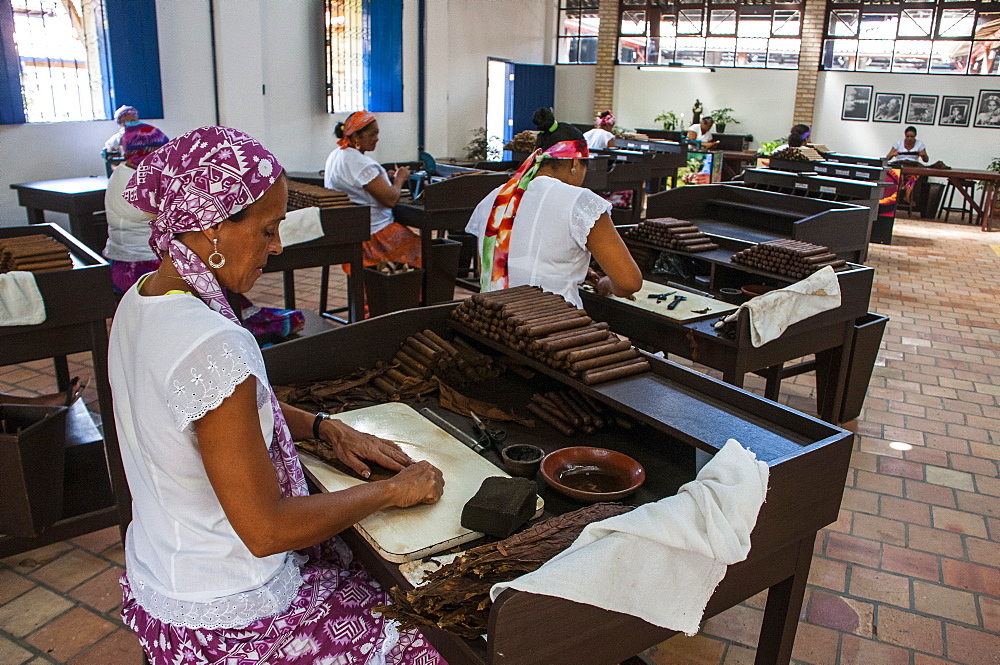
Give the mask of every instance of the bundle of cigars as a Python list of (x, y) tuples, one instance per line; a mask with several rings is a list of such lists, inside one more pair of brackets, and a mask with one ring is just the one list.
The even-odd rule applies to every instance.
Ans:
[(349, 206), (353, 205), (345, 193), (315, 185), (288, 180), (288, 206), (294, 209), (313, 207), (325, 208)]
[(718, 245), (714, 243), (691, 222), (668, 217), (655, 219), (644, 220), (630, 230), (626, 237), (630, 239), (664, 248), (693, 253), (708, 251), (717, 249)]
[(48, 235), (40, 234), (21, 236), (0, 239), (0, 274), (12, 271), (26, 271), (37, 273), (66, 270), (73, 267), (69, 249), (64, 245)]
[(761, 243), (735, 253), (732, 257), (733, 261), (771, 272), (801, 279), (826, 266), (837, 268), (845, 265), (846, 261), (831, 253), (827, 247), (789, 239), (783, 239)]
[(476, 350), (460, 339), (449, 341), (441, 337), (431, 330), (427, 329), (406, 339), (390, 362), (391, 366), (380, 376), (374, 377), (371, 382), (388, 395), (404, 392), (406, 388), (416, 386), (434, 376), (452, 385), (462, 385), (496, 377), (502, 372), (502, 368), (496, 365), (490, 357)]
[(575, 390), (562, 390), (533, 394), (527, 407), (531, 413), (551, 426), (565, 436), (573, 436), (579, 432), (586, 434), (592, 434), (610, 424), (614, 418), (613, 414), (593, 398)]
[(452, 316), (475, 332), (501, 343), (554, 368), (565, 371), (588, 386), (649, 371), (649, 364), (631, 344), (609, 331), (607, 323), (598, 323), (560, 296), (533, 286), (521, 286), (513, 288), (474, 295), (453, 310)]

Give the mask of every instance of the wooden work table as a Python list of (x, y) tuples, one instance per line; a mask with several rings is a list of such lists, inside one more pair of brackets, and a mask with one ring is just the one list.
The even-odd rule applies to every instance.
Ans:
[[(529, 381), (510, 371), (501, 378), (462, 388), (465, 395), (498, 403), (502, 408), (521, 408), (532, 392), (570, 387), (584, 392), (632, 419), (634, 429), (606, 429), (587, 442), (618, 450), (635, 457), (647, 469), (647, 483), (627, 501), (640, 504), (674, 494), (679, 486), (695, 477), (695, 451), (715, 454), (731, 436), (745, 444), (770, 466), (769, 492), (752, 535), (748, 560), (732, 566), (707, 605), (706, 619), (764, 590), (769, 590), (756, 658), (757, 665), (785, 665), (789, 662), (817, 530), (836, 520), (850, 460), (853, 434), (662, 359), (650, 357), (652, 372), (590, 387), (455, 325), (449, 315), (454, 303), (399, 312), (263, 350), (270, 378), (276, 385), (334, 378), (391, 358), (405, 338), (428, 327), (444, 336), (458, 334), (487, 353), (508, 358), (539, 373)], [(491, 606), (487, 639), (463, 640), (437, 629), (424, 632), (451, 665), (614, 665), (675, 634), (634, 617), (552, 597), (508, 590)], [(396, 565), (385, 561), (352, 529), (342, 535), (366, 567), (382, 584), (409, 587)], [(563, 437), (540, 422), (533, 430), (504, 422), (508, 443), (532, 442), (548, 450), (584, 442)], [(565, 512), (580, 506), (550, 491), (538, 477), (538, 484), (549, 515)], [(472, 421), (440, 409), (434, 398), (423, 401), (465, 431)]]
[(93, 478), (93, 492), (97, 495), (101, 480), (106, 484), (108, 471), (118, 505), (95, 506), (93, 510), (60, 520), (36, 538), (0, 537), (0, 556), (6, 556), (70, 538), (115, 524), (126, 525), (130, 519), (130, 499), (119, 452), (107, 369), (108, 347), (107, 320), (113, 316), (116, 304), (112, 289), (109, 265), (98, 255), (54, 224), (0, 228), (1, 238), (40, 234), (49, 235), (69, 248), (74, 264), (73, 269), (36, 274), (36, 281), (45, 303), (47, 318), (43, 323), (29, 326), (0, 326), (0, 342), (4, 349), (2, 364), (22, 363), (45, 358), (55, 358), (58, 390), (67, 390), (69, 380), (65, 355), (89, 351), (91, 355), (102, 421), (107, 466), (101, 465), (102, 478)]
[[(948, 168), (950, 169), (930, 168), (918, 165), (901, 167), (901, 177), (918, 176), (938, 177), (947, 179), (970, 205), (977, 215), (977, 222), (981, 227), (983, 231), (994, 231), (993, 223), (994, 213), (997, 201), (997, 191), (1000, 180), (1000, 173), (984, 170), (964, 169)], [(974, 189), (976, 181), (981, 183), (984, 189), (982, 206), (975, 200)]]
[(107, 240), (107, 221), (95, 215), (105, 210), (104, 198), (109, 178), (102, 176), (87, 176), (70, 178), (14, 184), (9, 186), (17, 192), (19, 205), (25, 207), (29, 224), (42, 224), (46, 222), (44, 213), (46, 210), (63, 213), (69, 216), (70, 230), (74, 237), (99, 254), (103, 251)]

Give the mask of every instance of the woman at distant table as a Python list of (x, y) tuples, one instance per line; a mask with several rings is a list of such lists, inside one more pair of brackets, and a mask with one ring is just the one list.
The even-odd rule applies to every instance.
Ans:
[(593, 129), (587, 131), (583, 135), (590, 150), (600, 150), (615, 147), (615, 137), (612, 130), (616, 122), (616, 118), (610, 110), (604, 110), (595, 119), (595, 125)]
[[(358, 110), (335, 128), (338, 146), (330, 154), (326, 162), (324, 187), (346, 193), (353, 203), (371, 207), (371, 238), (362, 244), (364, 266), (375, 265), (382, 261), (402, 262), (414, 267), (421, 267), (421, 248), (419, 236), (394, 220), (392, 208), (398, 203), (402, 189), (411, 174), (407, 166), (389, 172), (365, 153), (374, 150), (379, 140), (379, 126), (373, 113)], [(345, 265), (344, 270), (349, 273), (349, 267)]]
[[(904, 131), (904, 139), (895, 142), (886, 156), (889, 164), (898, 168), (906, 166), (920, 166), (918, 159), (928, 163), (929, 159), (925, 144), (917, 138), (917, 129), (913, 126), (907, 126)], [(918, 182), (918, 177), (910, 174), (901, 185), (902, 201), (909, 203), (913, 192)]]
[(703, 149), (710, 150), (714, 148), (717, 144), (712, 131), (714, 124), (714, 119), (710, 116), (706, 116), (701, 119), (699, 123), (691, 125), (688, 129), (687, 136), (687, 140), (698, 141)]
[[(539, 109), (532, 120), (540, 131), (537, 141), (538, 148), (524, 161), (509, 181), (489, 194), (475, 209), (465, 230), (478, 238), (482, 260), (480, 289), (485, 292), (523, 285), (535, 285), (561, 296), (578, 307), (583, 307), (578, 288), (585, 281), (591, 283), (599, 294), (627, 297), (642, 287), (642, 274), (610, 219), (611, 203), (581, 186), (586, 174), (589, 149), (582, 133), (570, 124), (556, 122), (551, 109)], [(607, 274), (600, 278), (589, 268), (592, 256)]]

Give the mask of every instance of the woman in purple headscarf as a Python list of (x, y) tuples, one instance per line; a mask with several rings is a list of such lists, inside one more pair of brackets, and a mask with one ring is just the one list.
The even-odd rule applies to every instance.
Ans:
[[(403, 507), (437, 501), (444, 485), (439, 471), (427, 462), (413, 462), (393, 443), (357, 432), (322, 414), (311, 414), (279, 403), (269, 385), (259, 348), (227, 303), (222, 288), (242, 294), (255, 284), (269, 255), (282, 252), (277, 229), (286, 212), (287, 184), (276, 158), (252, 138), (228, 127), (205, 127), (173, 140), (141, 162), (125, 193), (126, 200), (153, 217), (150, 244), (163, 260), (159, 268), (125, 292), (112, 325), (109, 361), (116, 424), (133, 502), (133, 518), (126, 537), (126, 573), (122, 576), (124, 621), (136, 632), (152, 665), (183, 663), (444, 663), (418, 632), (403, 632), (369, 608), (386, 602), (389, 596), (351, 559), (350, 552), (335, 535), (367, 515), (390, 506)], [(399, 471), (395, 478), (310, 497), (291, 439), (314, 436), (329, 441), (342, 461), (367, 478), (365, 459)]]

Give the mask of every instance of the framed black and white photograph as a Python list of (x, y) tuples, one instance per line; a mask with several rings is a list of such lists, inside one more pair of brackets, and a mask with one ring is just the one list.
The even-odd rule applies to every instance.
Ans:
[(842, 120), (850, 120), (867, 121), (869, 117), (871, 104), (873, 87), (862, 85), (846, 85), (845, 87), (842, 111)]
[(938, 124), (943, 126), (964, 127), (968, 127), (972, 116), (973, 98), (965, 96), (942, 96), (941, 109)]
[(902, 121), (904, 95), (895, 93), (877, 93), (875, 97), (875, 104), (872, 119), (875, 122), (885, 122), (898, 123)]
[(975, 115), (974, 126), (982, 128), (1000, 128), (1000, 90), (980, 90)]
[(906, 111), (906, 123), (911, 124), (916, 124), (933, 125), (937, 116), (937, 108), (939, 97), (936, 95), (914, 95), (909, 95)]

